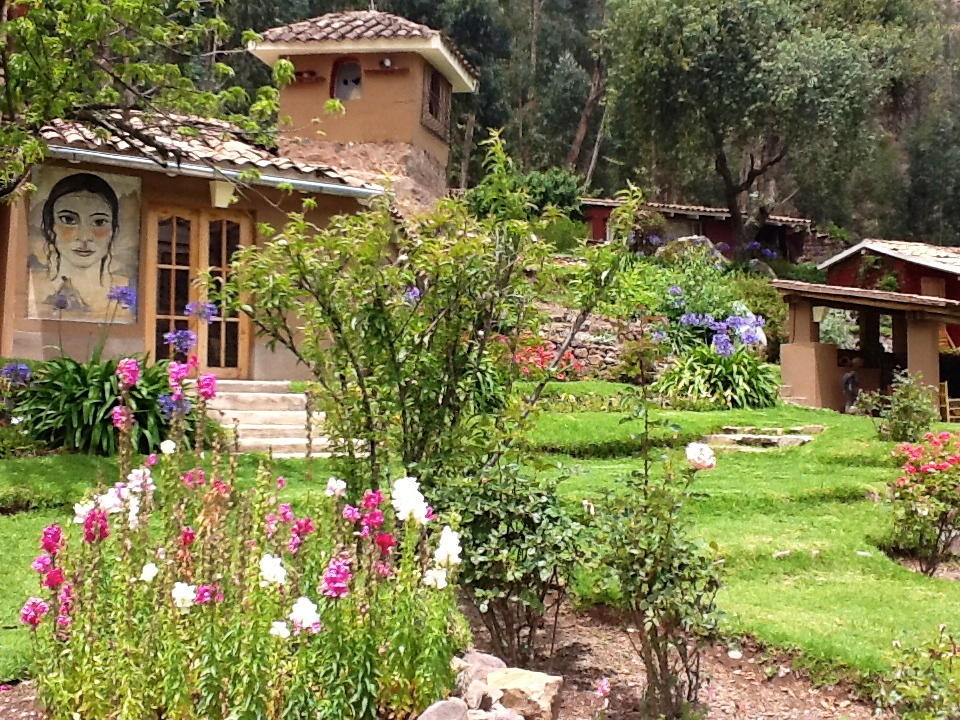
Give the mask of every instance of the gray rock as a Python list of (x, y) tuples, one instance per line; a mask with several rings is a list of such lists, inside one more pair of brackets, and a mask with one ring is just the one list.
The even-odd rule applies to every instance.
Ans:
[(748, 264), (749, 268), (753, 271), (775, 279), (777, 276), (775, 272), (770, 265), (763, 261), (758, 259), (751, 259)]
[(512, 710), (510, 710), (499, 703), (495, 703), (491, 709), (491, 715), (493, 720), (525, 720), (525, 718)]
[(725, 256), (715, 247), (713, 243), (708, 237), (699, 235), (676, 238), (668, 242), (656, 250), (655, 256), (669, 259), (675, 258), (695, 249), (705, 249), (720, 263), (725, 263), (729, 262)]
[(560, 691), (563, 684), (563, 677), (514, 668), (491, 671), (486, 679), (490, 689), (502, 691), (503, 695), (500, 701), (504, 707), (521, 715), (528, 720), (554, 720), (559, 706)]
[(468, 708), (465, 702), (459, 698), (450, 698), (448, 699), (439, 701), (430, 706), (419, 716), (419, 720), (468, 720)]

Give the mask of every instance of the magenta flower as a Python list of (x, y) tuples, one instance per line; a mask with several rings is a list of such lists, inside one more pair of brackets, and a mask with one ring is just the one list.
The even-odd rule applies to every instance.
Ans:
[(35, 571), (41, 574), (49, 572), (53, 565), (53, 560), (51, 556), (47, 555), (40, 555), (33, 560), (30, 567)]
[(119, 361), (116, 371), (121, 389), (126, 390), (136, 385), (140, 377), (140, 367), (138, 361), (134, 358), (127, 357)]
[(128, 408), (122, 405), (118, 405), (113, 408), (111, 412), (111, 418), (113, 426), (118, 429), (125, 429), (131, 427), (133, 420), (133, 414)]
[(304, 517), (297, 520), (292, 528), (292, 532), (301, 536), (305, 536), (311, 533), (315, 532), (315, 526), (312, 519), (308, 517)]
[(347, 504), (342, 511), (342, 516), (349, 521), (355, 523), (361, 519), (362, 515), (361, 511), (356, 507)]
[(363, 509), (370, 510), (378, 508), (384, 501), (384, 493), (379, 489), (375, 491), (369, 490), (365, 491), (361, 504)]
[(58, 525), (54, 524), (46, 527), (43, 531), (40, 543), (40, 547), (49, 554), (54, 555), (64, 548), (64, 541), (62, 528)]
[(349, 584), (353, 576), (350, 567), (349, 557), (344, 555), (340, 555), (333, 558), (325, 571), (322, 583), (323, 594), (327, 597), (334, 598), (341, 598), (346, 597), (349, 593)]
[(389, 555), (393, 547), (395, 547), (397, 543), (393, 535), (389, 533), (378, 533), (375, 538), (375, 542), (383, 556)]
[(42, 584), (45, 588), (55, 589), (62, 585), (65, 581), (65, 577), (62, 568), (54, 568), (46, 574)]
[(426, 509), (425, 520), (429, 522), (436, 518), (436, 514), (434, 509), (432, 506), (428, 505)]
[(387, 563), (381, 560), (378, 560), (373, 563), (373, 568), (376, 573), (382, 577), (387, 578), (391, 577), (394, 573), (393, 568)]
[(175, 397), (179, 397), (182, 393), (182, 386), (183, 382), (188, 376), (192, 368), (191, 363), (183, 363), (172, 361), (169, 366), (168, 371), (168, 384)]
[(278, 506), (279, 515), (281, 522), (285, 524), (293, 524), (296, 519), (292, 507), (289, 503), (283, 503)]
[(384, 522), (384, 516), (382, 511), (375, 509), (370, 512), (362, 518), (361, 524), (364, 529), (369, 530), (378, 528), (382, 526)]
[(276, 481), (277, 490), (281, 490), (285, 489), (287, 485), (287, 479), (283, 476), (279, 476)]
[(156, 465), (158, 461), (158, 456), (154, 453), (148, 456), (145, 463), (147, 467), (152, 467)]
[(600, 679), (598, 683), (596, 688), (595, 693), (599, 698), (606, 698), (611, 691), (611, 686), (610, 682), (608, 678), (605, 677)]
[(210, 400), (216, 397), (216, 376), (212, 374), (201, 374), (197, 381), (197, 389), (199, 396), (206, 400)]
[(291, 536), (288, 542), (288, 551), (292, 554), (296, 554), (303, 542), (303, 537), (294, 533)]
[(74, 598), (73, 589), (73, 585), (69, 583), (66, 583), (62, 585), (58, 594), (58, 601), (60, 605), (60, 610), (61, 614), (68, 613), (72, 610)]
[(218, 494), (223, 497), (229, 497), (231, 490), (230, 486), (220, 478), (215, 478), (212, 483), (212, 487), (214, 491)]
[(224, 597), (220, 587), (215, 584), (210, 585), (202, 585), (197, 588), (195, 594), (195, 603), (199, 605), (209, 604), (213, 602), (219, 603), (223, 601)]
[(49, 606), (43, 599), (35, 597), (30, 597), (20, 611), (20, 621), (35, 630), (40, 623), (42, 619), (50, 610)]
[(205, 471), (200, 468), (195, 468), (188, 471), (181, 476), (181, 480), (188, 489), (192, 489), (204, 485), (206, 481)]
[(105, 540), (110, 534), (108, 518), (106, 512), (98, 508), (94, 508), (89, 511), (85, 517), (83, 524), (84, 541), (88, 543), (93, 543)]
[(265, 519), (265, 530), (268, 538), (271, 538), (276, 532), (278, 528), (279, 520), (278, 516), (273, 513), (268, 513)]
[(181, 544), (185, 547), (192, 545), (196, 539), (196, 531), (192, 527), (188, 526), (183, 528), (180, 536)]

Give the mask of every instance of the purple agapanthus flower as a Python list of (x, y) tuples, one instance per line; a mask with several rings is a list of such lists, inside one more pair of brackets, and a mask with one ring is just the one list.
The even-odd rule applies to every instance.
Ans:
[(712, 340), (712, 347), (717, 354), (723, 357), (730, 357), (734, 351), (733, 343), (729, 335), (725, 333), (717, 333)]
[(107, 296), (109, 301), (117, 302), (120, 307), (124, 309), (128, 309), (132, 312), (136, 312), (137, 300), (138, 299), (136, 288), (132, 286), (115, 286), (110, 288)]
[(190, 317), (194, 317), (209, 323), (219, 317), (219, 311), (216, 305), (211, 302), (190, 301), (185, 308), (185, 314)]
[(648, 241), (651, 245), (656, 246), (661, 246), (665, 241), (658, 235), (655, 234), (648, 237)]
[(411, 305), (415, 304), (421, 298), (422, 294), (419, 288), (415, 286), (410, 286), (406, 291), (403, 296), (404, 301)]
[(757, 328), (752, 326), (745, 326), (739, 331), (740, 338), (744, 343), (749, 345), (761, 343), (761, 336)]
[(192, 404), (190, 400), (184, 394), (177, 398), (170, 394), (160, 394), (157, 399), (157, 403), (161, 412), (165, 420), (169, 421), (176, 417), (184, 417), (190, 411)]
[(660, 344), (666, 342), (668, 338), (667, 332), (661, 329), (651, 331), (650, 337), (651, 341), (655, 343)]
[(756, 241), (752, 241), (745, 246), (748, 251), (753, 251), (755, 252), (760, 250), (762, 246), (760, 242)]
[(723, 321), (715, 320), (711, 319), (707, 325), (712, 332), (719, 333), (727, 333), (730, 328), (730, 326), (727, 321)]
[(684, 313), (680, 318), (680, 324), (684, 326), (693, 327), (702, 327), (705, 323), (704, 316), (696, 313)]
[(726, 253), (730, 251), (732, 247), (728, 243), (724, 242), (720, 242), (715, 245), (716, 250), (722, 253)]
[(0, 370), (0, 377), (5, 379), (14, 386), (24, 386), (30, 383), (32, 375), (30, 368), (24, 363), (9, 363)]
[(683, 289), (677, 285), (673, 285), (668, 288), (667, 293), (671, 296), (675, 297), (679, 297), (683, 295)]
[(778, 256), (778, 254), (774, 249), (764, 248), (761, 253), (765, 258), (770, 259), (776, 259)]
[(197, 342), (197, 335), (192, 330), (182, 329), (169, 332), (164, 335), (164, 341), (173, 348), (175, 352), (184, 355), (188, 354)]

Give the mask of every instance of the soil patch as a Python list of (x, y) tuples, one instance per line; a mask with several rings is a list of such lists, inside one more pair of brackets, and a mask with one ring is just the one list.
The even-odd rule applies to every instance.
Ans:
[(14, 686), (0, 686), (0, 719), (5, 720), (41, 720), (44, 716), (36, 700), (35, 689), (32, 683), (22, 683)]
[[(956, 581), (960, 579), (960, 562), (954, 560), (941, 562), (932, 576), (936, 578)], [(894, 560), (904, 567), (919, 574), (922, 574), (920, 568), (918, 560), (912, 557), (898, 556), (894, 556)]]

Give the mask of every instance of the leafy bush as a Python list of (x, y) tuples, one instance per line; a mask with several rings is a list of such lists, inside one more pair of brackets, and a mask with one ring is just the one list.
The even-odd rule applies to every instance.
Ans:
[(32, 433), (18, 418), (14, 418), (17, 422), (0, 426), (0, 460), (34, 456), (46, 450), (46, 446), (32, 434)]
[(785, 327), (787, 316), (787, 306), (780, 294), (767, 277), (755, 274), (737, 274), (732, 276), (731, 283), (736, 294), (751, 311), (764, 319), (764, 330), (767, 342), (767, 358), (773, 360), (779, 357), (779, 346), (788, 339)]
[(588, 233), (587, 227), (585, 223), (575, 221), (565, 216), (561, 216), (546, 225), (542, 232), (544, 240), (558, 253), (572, 253), (584, 246)]
[(188, 448), (181, 433), (165, 441), (164, 454), (131, 470), (119, 483), (76, 506), (76, 529), (46, 528), (41, 539), (42, 554), (33, 563), (40, 590), (24, 604), (20, 619), (35, 632), (35, 673), (39, 695), (51, 720), (84, 717), (123, 720), (148, 718), (277, 720), (284, 717), (360, 720), (415, 716), (453, 687), (451, 658), (465, 641), (451, 574), (460, 562), (459, 538), (450, 528), (431, 532), (432, 512), (413, 478), (396, 480), (389, 497), (379, 492), (347, 493), (346, 484), (332, 478), (315, 515), (299, 513), (276, 497), (283, 482), (262, 466), (254, 488), (238, 490), (235, 459), (216, 448), (204, 458)]
[(764, 363), (743, 346), (727, 358), (705, 346), (699, 346), (678, 359), (673, 366), (666, 370), (652, 388), (668, 404), (707, 403), (730, 409), (773, 407), (777, 402), (779, 390), (779, 375), (776, 367)]
[(960, 643), (949, 635), (945, 627), (941, 627), (939, 635), (934, 641), (918, 647), (905, 647), (897, 642), (891, 670), (880, 686), (880, 704), (893, 712), (902, 720), (952, 720), (960, 716)]
[(770, 265), (779, 278), (817, 284), (823, 284), (827, 282), (827, 275), (825, 271), (818, 268), (815, 263), (805, 263), (793, 264), (786, 260), (773, 260)]
[[(101, 455), (114, 455), (118, 448), (116, 433), (110, 423), (111, 413), (118, 403), (119, 387), (117, 373), (117, 360), (92, 361), (84, 363), (65, 356), (42, 363), (36, 367), (32, 382), (21, 391), (15, 411), (31, 434), (50, 447)], [(159, 396), (168, 392), (167, 362), (160, 362), (146, 368), (140, 383), (131, 390), (130, 407), (136, 421), (133, 431), (134, 445), (140, 452), (151, 452), (157, 448), (167, 429), (167, 424), (157, 402)]]
[(509, 175), (494, 180), (488, 176), (467, 192), (465, 199), (472, 214), (479, 218), (497, 214), (502, 192), (505, 188), (512, 193), (520, 193), (524, 197), (525, 215), (528, 219), (541, 215), (548, 207), (552, 207), (564, 214), (580, 220), (582, 189), (581, 179), (573, 172), (564, 168), (554, 168), (544, 171), (532, 171), (525, 174), (516, 172), (511, 166)]
[(861, 394), (856, 404), (858, 412), (871, 416), (880, 439), (898, 442), (917, 442), (939, 417), (936, 401), (936, 390), (923, 382), (920, 376), (903, 369), (894, 376), (891, 393), (887, 394), (877, 391)]
[(523, 665), (533, 659), (538, 633), (544, 625), (549, 610), (557, 608), (565, 593), (565, 580), (579, 561), (576, 549), (581, 527), (558, 498), (554, 481), (519, 478), (517, 467), (508, 465), (481, 478), (446, 483), (442, 495), (444, 506), (457, 518), (466, 551), (459, 579), (489, 632), (495, 653), (511, 663)]
[(706, 445), (690, 445), (687, 453), (694, 465), (679, 471), (669, 461), (662, 476), (637, 471), (624, 481), (628, 491), (605, 504), (599, 513), (602, 528), (596, 551), (596, 567), (592, 579), (595, 593), (608, 599), (608, 604), (617, 612), (622, 623), (633, 630), (625, 634), (644, 665), (647, 681), (644, 696), (644, 717), (685, 718), (698, 705), (701, 686), (700, 645), (704, 637), (715, 630), (717, 617), (715, 597), (720, 586), (716, 551), (690, 538), (680, 517), (697, 469), (707, 469), (715, 464), (712, 452)]
[(950, 555), (953, 544), (960, 536), (960, 495), (956, 492), (960, 481), (960, 455), (956, 449), (960, 436), (945, 432), (938, 435), (928, 434), (921, 444), (902, 444), (896, 451), (906, 461), (902, 468), (903, 474), (889, 485), (893, 514), (892, 546), (896, 550), (913, 554), (917, 557), (922, 572), (932, 575), (944, 558)]

